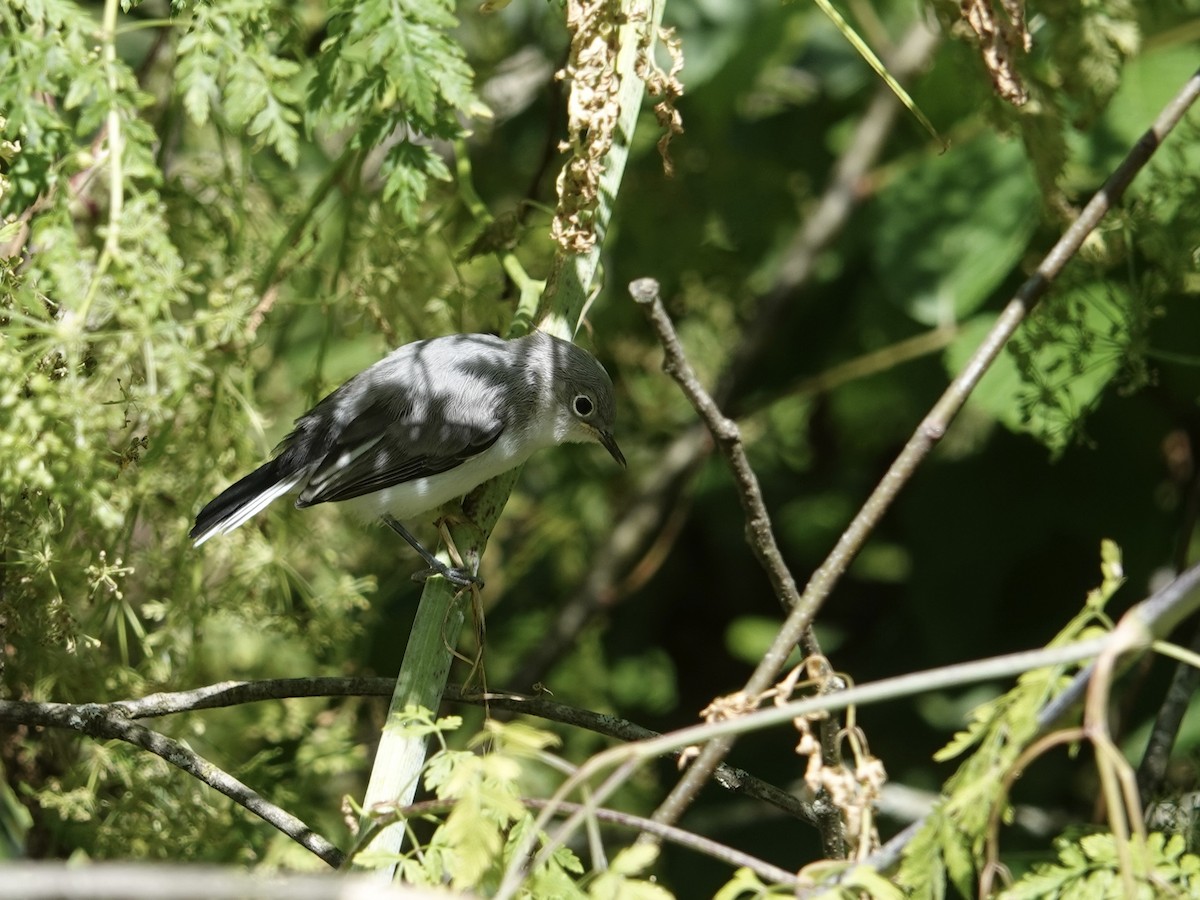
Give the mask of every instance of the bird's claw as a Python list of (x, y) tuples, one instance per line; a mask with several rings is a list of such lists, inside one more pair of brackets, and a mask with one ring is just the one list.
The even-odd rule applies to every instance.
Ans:
[(442, 576), (456, 586), (465, 588), (474, 587), (482, 589), (485, 583), (477, 575), (462, 567), (452, 567), (439, 564), (438, 566), (426, 568), (413, 573), (412, 580), (419, 583), (425, 583), (430, 577)]

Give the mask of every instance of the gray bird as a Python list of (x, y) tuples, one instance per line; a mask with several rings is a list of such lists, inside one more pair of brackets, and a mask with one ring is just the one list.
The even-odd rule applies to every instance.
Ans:
[(598, 361), (583, 349), (541, 331), (511, 341), (484, 334), (457, 334), (407, 344), (344, 383), (298, 420), (271, 460), (229, 487), (201, 510), (190, 533), (197, 547), (214, 535), (232, 531), (281, 496), (297, 492), (296, 507), (302, 508), (325, 502), (341, 502), (366, 520), (382, 520), (415, 548), (432, 570), (417, 575), (440, 574), (459, 585), (479, 584), (475, 574), (440, 563), (402, 524), (463, 496), (478, 485), (525, 462), (536, 450), (567, 442), (596, 441), (622, 466), (626, 463), (613, 435), (615, 410), (612, 381)]

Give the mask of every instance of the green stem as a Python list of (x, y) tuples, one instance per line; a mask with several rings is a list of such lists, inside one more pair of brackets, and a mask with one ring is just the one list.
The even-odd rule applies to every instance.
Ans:
[[(517, 306), (508, 336), (515, 337), (527, 333), (546, 283), (530, 277), (514, 253), (503, 252), (497, 254), (502, 268), (518, 289), (519, 295)], [(465, 142), (459, 140), (455, 145), (456, 172), (459, 196), (477, 223), (484, 228), (493, 226), (495, 218), (474, 188), (470, 161)]]
[(117, 16), (119, 8), (119, 0), (106, 0), (103, 13), (101, 37), (103, 48), (102, 56), (111, 100), (106, 121), (106, 140), (110, 173), (108, 224), (103, 248), (79, 312), (80, 328), (86, 327), (87, 316), (103, 275), (119, 253), (120, 221), (123, 209), (123, 169), (122, 165), (123, 143), (120, 114), (117, 104), (118, 88), (116, 69), (117, 62), (115, 45)]
[[(465, 594), (455, 595), (450, 584), (438, 577), (426, 583), (396, 685), (363, 804), (368, 816), (373, 805), (408, 806), (412, 801), (426, 757), (425, 739), (404, 734), (405, 708), (414, 705), (436, 712), (444, 694), (455, 647), (466, 613)], [(635, 75), (640, 29), (648, 29), (652, 37), (656, 34), (664, 3), (658, 0), (646, 20), (638, 23), (626, 15), (616, 67), (621, 78), (620, 111), (613, 146), (605, 160), (605, 172), (601, 180), (601, 205), (596, 215), (597, 242), (587, 254), (558, 253), (539, 306), (541, 313), (539, 328), (570, 338), (575, 333), (599, 264), (603, 240), (621, 182), (644, 91), (644, 83)], [(472, 523), (450, 528), (452, 538), (469, 564), (480, 559), (492, 530), (520, 473), (518, 468), (481, 486), (467, 500)], [(377, 831), (364, 851), (368, 857), (399, 852), (406, 836), (403, 823), (394, 823)], [(521, 318), (520, 310), (511, 330), (517, 331), (534, 321)], [(381, 869), (381, 874), (392, 877), (395, 865)], [(630, 12), (631, 0), (620, 0), (623, 11)], [(452, 562), (443, 550), (442, 559)], [(653, 40), (646, 52), (653, 52)]]
[(294, 245), (308, 225), (317, 208), (329, 194), (333, 187), (342, 176), (350, 162), (358, 157), (358, 150), (347, 148), (333, 164), (314, 189), (304, 209), (293, 217), (288, 229), (276, 244), (268, 261), (257, 280), (256, 291), (261, 297), (275, 281), (284, 256)]
[(115, 257), (119, 250), (119, 224), (123, 206), (123, 176), (122, 163), (123, 145), (120, 114), (116, 104), (117, 89), (116, 64), (116, 25), (119, 0), (106, 0), (103, 18), (104, 57), (108, 86), (113, 99), (107, 115), (110, 164), (110, 192), (109, 225), (106, 237), (104, 251), (110, 258)]

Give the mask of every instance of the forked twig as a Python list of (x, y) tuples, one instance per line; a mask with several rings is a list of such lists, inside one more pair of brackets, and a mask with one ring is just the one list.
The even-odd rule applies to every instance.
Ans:
[(0, 701), (0, 720), (31, 726), (66, 728), (94, 738), (120, 740), (152, 753), (220, 792), (278, 829), (334, 868), (341, 865), (343, 858), (341, 851), (295, 816), (264, 798), (248, 786), (179, 742), (131, 720), (132, 716), (118, 704), (71, 704)]
[[(766, 655), (747, 684), (747, 693), (762, 692), (778, 674), (777, 664), (811, 626), (816, 614), (899, 493), (946, 432), (951, 423), (1014, 332), (1131, 183), (1200, 94), (1200, 74), (1198, 70), (1166, 106), (1121, 163), (1006, 306), (988, 334), (918, 427), (821, 566), (815, 571)], [(730, 748), (731, 738), (708, 744), (654, 815), (656, 821), (675, 823)]]

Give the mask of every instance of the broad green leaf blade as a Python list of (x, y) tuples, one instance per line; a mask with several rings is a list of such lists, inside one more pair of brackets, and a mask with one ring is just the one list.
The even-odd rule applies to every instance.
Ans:
[[(1024, 325), (982, 379), (969, 402), (989, 413), (1013, 432), (1028, 433), (1056, 454), (1067, 447), (1108, 383), (1120, 369), (1130, 337), (1125, 313), (1131, 300), (1118, 285), (1091, 283), (1070, 290), (1052, 299), (1053, 308), (1044, 308)], [(996, 320), (989, 313), (969, 321), (945, 355), (949, 372), (957, 374)]]
[(898, 177), (879, 197), (879, 214), (873, 239), (875, 264), (887, 298), (914, 319), (929, 326), (957, 322), (981, 308), (1012, 271), (1022, 255), (1038, 220), (1038, 199), (1034, 181), (1019, 143), (988, 136), (957, 146), (942, 156), (926, 158), (917, 168)]
[(910, 95), (891, 74), (869, 46), (847, 22), (828, 0), (815, 0), (816, 4), (845, 38), (888, 86), (899, 101), (918, 121), (927, 132), (944, 146), (946, 142), (938, 134), (933, 124), (919, 109)]

